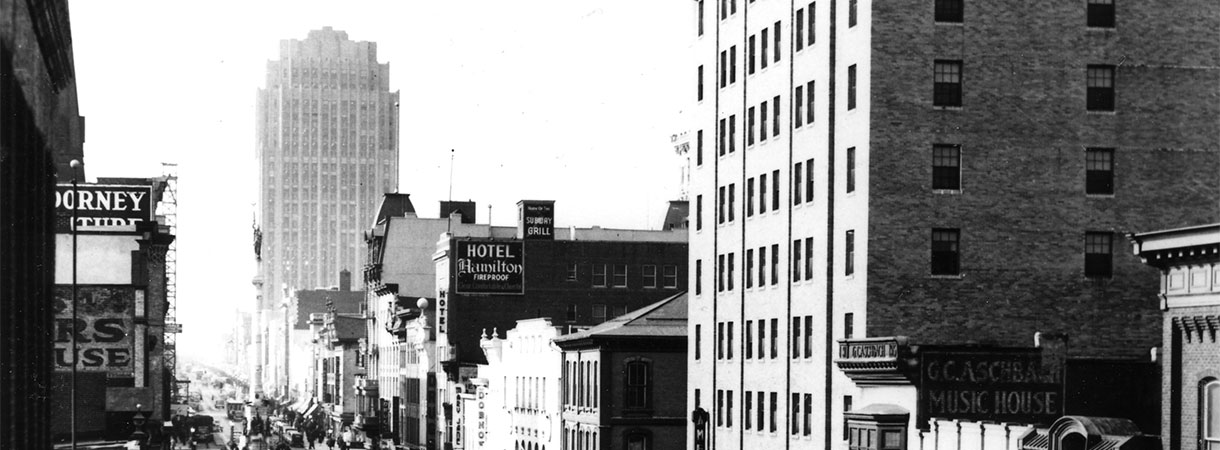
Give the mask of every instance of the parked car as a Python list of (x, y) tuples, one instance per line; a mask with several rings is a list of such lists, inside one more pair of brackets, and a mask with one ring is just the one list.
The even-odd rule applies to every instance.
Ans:
[(289, 442), (290, 446), (297, 447), (304, 447), (305, 443), (303, 433), (298, 430), (290, 427), (286, 428), (284, 433)]

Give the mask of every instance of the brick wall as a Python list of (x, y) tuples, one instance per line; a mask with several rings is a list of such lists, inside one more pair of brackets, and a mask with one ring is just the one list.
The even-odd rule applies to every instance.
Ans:
[[(907, 335), (922, 343), (975, 341), (1031, 346), (1034, 331), (1069, 333), (1070, 354), (1142, 357), (1161, 342), (1156, 298), (1158, 273), (1135, 258), (1122, 234), (1220, 221), (1220, 103), (1213, 98), (1220, 75), (1216, 60), (1220, 54), (1220, 4), (1196, 0), (1164, 5), (1122, 3), (1115, 30), (1086, 29), (1084, 2), (1012, 2), (989, 0), (968, 3), (962, 25), (934, 24), (929, 3), (874, 2), (869, 151), (868, 336)], [(942, 278), (930, 276), (930, 234), (933, 227), (961, 228), (961, 277)], [(931, 148), (934, 143), (962, 145), (962, 188), (959, 194), (940, 194), (931, 192)], [(934, 59), (963, 60), (963, 107), (940, 111), (931, 105)], [(1085, 147), (1115, 148), (1115, 196), (1091, 197), (1084, 194)], [(1116, 65), (1116, 113), (1085, 112), (1085, 65)], [(1085, 231), (1114, 232), (1114, 277), (1096, 281), (1083, 276)]]
[[(1220, 313), (1220, 306), (1176, 308), (1165, 314), (1163, 327), (1166, 349), (1163, 361), (1162, 391), (1164, 395), (1162, 402), (1161, 432), (1164, 448), (1194, 448), (1199, 435), (1198, 422), (1200, 385), (1204, 379), (1220, 379), (1220, 345), (1210, 333), (1205, 333), (1201, 340), (1197, 331), (1188, 340), (1180, 327), (1172, 326), (1174, 318), (1215, 315)], [(1179, 442), (1173, 442), (1175, 438), (1180, 438)]]

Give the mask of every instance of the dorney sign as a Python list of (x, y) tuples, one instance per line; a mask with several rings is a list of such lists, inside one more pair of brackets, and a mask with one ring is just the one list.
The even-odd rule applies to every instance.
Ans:
[(145, 185), (118, 185), (80, 184), (74, 189), (72, 184), (59, 184), (56, 189), (55, 198), (55, 207), (57, 218), (57, 233), (67, 233), (71, 231), (70, 224), (75, 209), (76, 231), (135, 232), (137, 223), (153, 220), (152, 187)]

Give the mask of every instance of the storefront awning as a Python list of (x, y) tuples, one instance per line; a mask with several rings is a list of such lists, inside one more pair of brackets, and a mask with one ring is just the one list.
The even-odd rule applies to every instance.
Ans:
[(304, 412), (309, 406), (309, 402), (307, 398), (302, 398), (291, 406), (291, 409), (297, 412)]
[(309, 416), (313, 414), (318, 409), (319, 405), (319, 403), (314, 403), (307, 408), (304, 413), (305, 416)]

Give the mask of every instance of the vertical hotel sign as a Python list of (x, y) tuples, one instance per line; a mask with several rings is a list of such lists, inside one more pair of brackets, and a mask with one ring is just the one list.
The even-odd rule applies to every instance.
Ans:
[[(56, 228), (57, 233), (70, 233), (74, 227), (79, 232), (105, 232), (134, 233), (140, 222), (149, 221), (153, 218), (152, 197), (152, 187), (147, 185), (118, 185), (78, 184), (75, 190), (72, 184), (58, 184), (55, 192)], [(72, 218), (75, 211), (76, 221), (73, 227)]]
[(456, 277), (455, 282), (456, 292), (460, 294), (495, 294), (524, 295), (524, 251), (522, 241), (514, 240), (459, 240), (455, 242), (456, 252), (454, 260)]

